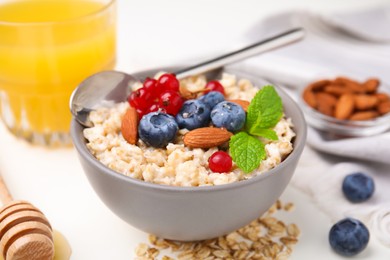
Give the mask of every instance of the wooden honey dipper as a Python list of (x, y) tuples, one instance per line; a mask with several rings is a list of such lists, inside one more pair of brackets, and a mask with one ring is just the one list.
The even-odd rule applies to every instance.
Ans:
[(52, 260), (54, 256), (54, 249), (53, 234), (51, 226), (49, 222), (42, 212), (27, 201), (17, 200), (13, 200), (11, 195), (1, 176), (0, 177), (0, 197), (4, 205), (0, 211), (0, 252), (5, 260)]

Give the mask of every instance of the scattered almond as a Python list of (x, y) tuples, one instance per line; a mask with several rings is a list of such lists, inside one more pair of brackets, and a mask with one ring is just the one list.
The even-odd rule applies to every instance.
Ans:
[(209, 148), (221, 145), (228, 141), (233, 134), (225, 129), (212, 127), (202, 127), (204, 128), (199, 128), (192, 130), (183, 136), (183, 140), (185, 145), (191, 148)]
[(136, 144), (138, 139), (138, 115), (136, 109), (130, 106), (130, 107), (125, 114), (122, 120), (121, 131), (122, 135), (127, 142), (131, 144)]
[(229, 101), (237, 104), (241, 106), (245, 112), (247, 112), (250, 102), (245, 100), (237, 99), (233, 100), (229, 100)]
[(335, 111), (334, 116), (338, 119), (348, 119), (351, 115), (353, 113), (354, 107), (354, 96), (350, 94), (343, 94), (339, 99), (335, 107)]

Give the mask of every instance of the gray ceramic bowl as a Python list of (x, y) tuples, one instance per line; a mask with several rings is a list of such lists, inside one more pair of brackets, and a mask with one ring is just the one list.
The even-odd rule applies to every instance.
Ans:
[[(163, 238), (186, 241), (207, 239), (223, 235), (242, 227), (261, 215), (278, 199), (288, 184), (293, 174), (305, 144), (306, 136), (306, 124), (302, 112), (293, 100), (282, 90), (276, 89), (282, 98), (286, 115), (292, 118), (297, 135), (294, 141), (294, 150), (282, 163), (275, 168), (263, 174), (244, 181), (217, 186), (197, 187), (178, 187), (154, 184), (131, 178), (118, 173), (101, 164), (88, 150), (82, 132), (84, 128), (73, 119), (71, 126), (71, 134), (81, 163), (90, 183), (98, 195), (108, 208), (125, 221), (136, 228)], [(258, 86), (262, 86), (266, 83), (255, 76), (231, 71), (226, 71), (235, 74), (240, 78), (245, 78), (249, 79)], [(148, 75), (154, 75), (156, 71), (149, 71), (135, 75), (142, 78)]]

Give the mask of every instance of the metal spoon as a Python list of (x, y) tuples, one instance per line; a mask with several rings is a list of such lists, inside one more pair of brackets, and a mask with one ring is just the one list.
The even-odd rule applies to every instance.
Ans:
[[(89, 113), (99, 107), (106, 107), (126, 100), (131, 91), (131, 86), (140, 80), (128, 74), (117, 71), (104, 71), (93, 75), (84, 80), (73, 92), (70, 98), (70, 108), (71, 112), (77, 121), (84, 126), (91, 127), (92, 125), (89, 119)], [(255, 55), (269, 51), (301, 40), (304, 36), (304, 30), (301, 28), (296, 28), (271, 37), (241, 49), (218, 57), (184, 69), (179, 71), (174, 72), (178, 79), (207, 72)]]

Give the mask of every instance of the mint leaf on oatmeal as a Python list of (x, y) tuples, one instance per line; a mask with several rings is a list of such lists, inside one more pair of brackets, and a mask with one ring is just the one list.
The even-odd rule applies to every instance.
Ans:
[(252, 136), (253, 135), (264, 137), (271, 140), (278, 140), (278, 137), (276, 133), (273, 129), (263, 129), (259, 128), (261, 129), (256, 129), (251, 132)]
[(250, 135), (245, 132), (240, 132), (231, 137), (229, 142), (230, 154), (233, 160), (237, 165), (241, 169), (246, 173), (249, 173), (259, 167), (260, 163), (266, 156), (265, 145), (257, 138)]
[[(283, 110), (282, 101), (280, 97), (273, 86), (268, 85), (263, 87), (262, 89), (257, 92), (255, 96), (252, 100), (248, 108), (246, 122), (246, 129), (250, 134), (255, 135), (262, 136), (274, 140), (276, 133), (274, 134), (270, 133), (272, 129), (279, 121), (283, 115)], [(263, 129), (267, 129), (269, 131), (264, 131)]]

